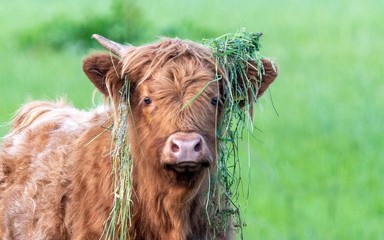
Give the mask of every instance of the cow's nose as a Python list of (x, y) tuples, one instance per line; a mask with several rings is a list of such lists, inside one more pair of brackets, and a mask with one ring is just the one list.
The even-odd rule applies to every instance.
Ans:
[(172, 136), (170, 140), (170, 149), (177, 160), (177, 162), (184, 161), (192, 161), (190, 162), (198, 161), (199, 158), (202, 153), (202, 140), (200, 136), (195, 134), (192, 136)]
[(173, 134), (169, 137), (167, 141), (164, 150), (164, 154), (173, 161), (168, 161), (164, 164), (166, 168), (170, 168), (178, 172), (193, 172), (198, 171), (203, 168), (208, 167), (210, 164), (211, 157), (209, 153), (208, 147), (204, 139), (200, 134), (194, 133), (186, 133), (181, 132)]

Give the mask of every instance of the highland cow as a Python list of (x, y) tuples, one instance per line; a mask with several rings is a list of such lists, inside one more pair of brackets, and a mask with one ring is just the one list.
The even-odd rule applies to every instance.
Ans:
[[(202, 45), (184, 40), (164, 38), (154, 43), (137, 47), (125, 46), (95, 35), (96, 39), (111, 52), (90, 54), (83, 62), (83, 71), (107, 100), (108, 104), (91, 111), (78, 110), (63, 101), (53, 102), (30, 102), (21, 108), (13, 120), (10, 133), (4, 138), (0, 152), (0, 239), (100, 239), (105, 233), (105, 225), (109, 223), (116, 197), (114, 172), (119, 171), (113, 167), (111, 157), (116, 145), (112, 132), (121, 121), (126, 122), (126, 133), (124, 137), (127, 141), (132, 162), (130, 199), (123, 200), (130, 203), (129, 214), (125, 233), (127, 239), (166, 239), (173, 240), (196, 239), (232, 239), (233, 235), (231, 225), (220, 232), (214, 230), (207, 219), (206, 200), (210, 176), (215, 174), (218, 141), (216, 127), (223, 114), (222, 100), (225, 71), (218, 69), (210, 49)], [(278, 74), (270, 60), (262, 59), (263, 69), (261, 75), (251, 62), (246, 73), (257, 89), (257, 97), (261, 96)], [(211, 81), (217, 77), (217, 71), (222, 74), (223, 81)], [(127, 111), (126, 119), (121, 119), (120, 111)], [(115, 228), (121, 230), (123, 226)]]

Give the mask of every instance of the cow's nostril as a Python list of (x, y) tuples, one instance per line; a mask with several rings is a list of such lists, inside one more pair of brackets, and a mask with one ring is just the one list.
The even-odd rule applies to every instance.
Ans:
[(194, 150), (196, 152), (200, 152), (202, 147), (201, 144), (201, 138), (198, 143), (195, 145)]
[(175, 142), (171, 143), (171, 150), (174, 154), (175, 153), (180, 151), (180, 147), (175, 143), (173, 143)]

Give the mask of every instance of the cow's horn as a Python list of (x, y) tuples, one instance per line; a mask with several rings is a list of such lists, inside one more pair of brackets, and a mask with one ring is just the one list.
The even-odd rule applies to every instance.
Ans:
[(123, 45), (110, 40), (102, 36), (97, 34), (93, 34), (92, 37), (94, 39), (100, 43), (101, 45), (115, 54), (121, 57), (124, 55), (129, 46)]

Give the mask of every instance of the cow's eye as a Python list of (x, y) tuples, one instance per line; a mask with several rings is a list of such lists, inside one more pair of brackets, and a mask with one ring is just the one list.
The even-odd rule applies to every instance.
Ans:
[(211, 100), (211, 104), (215, 106), (217, 106), (218, 102), (218, 98), (217, 97), (213, 97)]
[(144, 99), (144, 103), (148, 105), (151, 104), (152, 101), (150, 97), (145, 97)]

